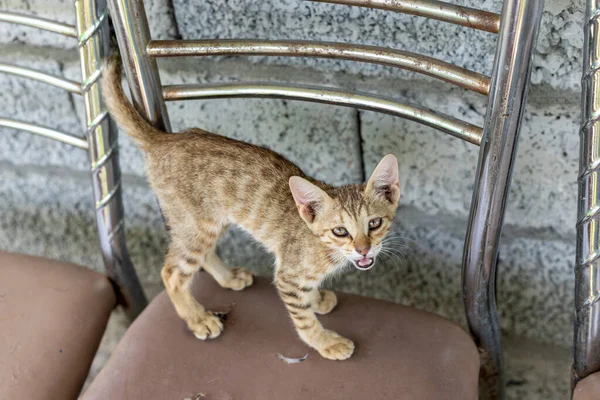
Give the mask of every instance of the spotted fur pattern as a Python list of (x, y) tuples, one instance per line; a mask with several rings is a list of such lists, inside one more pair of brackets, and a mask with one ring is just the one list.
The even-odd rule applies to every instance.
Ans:
[(215, 253), (216, 242), (229, 224), (236, 224), (248, 232), (276, 256), (275, 285), (301, 339), (327, 359), (341, 360), (349, 358), (354, 350), (353, 342), (322, 326), (315, 314), (328, 314), (338, 304), (334, 292), (318, 289), (324, 278), (341, 270), (344, 265), (352, 264), (361, 269), (368, 269), (372, 266), (393, 221), (399, 198), (397, 160), (389, 154), (380, 163), (366, 184), (334, 187), (308, 177), (295, 165), (273, 151), (193, 128), (177, 134), (166, 134), (146, 122), (127, 100), (121, 86), (121, 67), (119, 58), (113, 57), (106, 67), (103, 81), (103, 93), (112, 116), (145, 153), (148, 178), (170, 228), (170, 244), (161, 276), (168, 294), (178, 314), (199, 339), (217, 338), (223, 329), (222, 322), (193, 298), (190, 287), (194, 274), (203, 266), (224, 289), (241, 290), (253, 283), (252, 274), (243, 268), (228, 268)]

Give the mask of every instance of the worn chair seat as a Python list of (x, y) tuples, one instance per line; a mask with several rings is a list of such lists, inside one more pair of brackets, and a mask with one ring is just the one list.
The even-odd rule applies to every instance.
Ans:
[(600, 372), (596, 372), (598, 373), (593, 374), (578, 382), (574, 391), (573, 396), (573, 400), (596, 400), (600, 399)]
[[(283, 305), (268, 280), (258, 278), (254, 285), (239, 293), (221, 289), (207, 273), (199, 273), (192, 290), (199, 301), (213, 311), (230, 311), (225, 322), (225, 329), (219, 338), (207, 341), (197, 340), (176, 314), (165, 292), (157, 297), (127, 331), (106, 365), (84, 395), (84, 400), (101, 399), (162, 399), (179, 400), (193, 398), (249, 400), (338, 399), (458, 399), (462, 400), (477, 399), (478, 353), (470, 336), (459, 327), (443, 318), (408, 307), (352, 295), (340, 294), (338, 307), (329, 315), (319, 317), (324, 325), (354, 340), (357, 349), (351, 359), (344, 361), (325, 360), (298, 339)], [(308, 353), (308, 358), (302, 363), (288, 364), (277, 357), (278, 352), (287, 357), (301, 357)]]
[(4, 399), (59, 399), (64, 400), (77, 399), (102, 336), (111, 311), (116, 306), (116, 299), (111, 285), (105, 276), (80, 266), (25, 255), (0, 252), (0, 397)]

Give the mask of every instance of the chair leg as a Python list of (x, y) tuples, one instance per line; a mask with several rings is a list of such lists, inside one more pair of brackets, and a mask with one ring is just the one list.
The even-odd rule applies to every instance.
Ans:
[(572, 376), (572, 390), (578, 381), (595, 372), (600, 371), (600, 304), (600, 265), (598, 235), (598, 228), (600, 224), (600, 213), (598, 209), (599, 195), (597, 187), (600, 161), (599, 147), (600, 123), (597, 116), (600, 111), (600, 103), (597, 98), (600, 81), (600, 73), (598, 69), (600, 44), (598, 29), (600, 21), (600, 6), (596, 1), (588, 0), (584, 26), (584, 54), (582, 86), (582, 123), (580, 133), (580, 156), (578, 200), (577, 241), (575, 271), (575, 309), (576, 315), (574, 331), (574, 358)]
[(467, 317), (470, 329), (481, 352), (481, 398), (504, 399), (504, 384), (503, 361), (495, 292), (496, 265), (499, 243), (512, 170), (516, 154), (518, 135), (525, 104), (531, 68), (531, 59), (536, 40), (543, 7), (543, 0), (526, 1), (526, 0), (504, 2), (495, 60), (477, 172), (463, 259), (462, 283)]
[(147, 301), (128, 253), (123, 230), (124, 224), (121, 178), (118, 156), (117, 128), (110, 118), (101, 96), (99, 82), (102, 72), (102, 64), (110, 49), (110, 43), (106, 2), (102, 0), (76, 0), (77, 26), (79, 53), (83, 84), (82, 89), (86, 113), (86, 124), (96, 213), (96, 218), (102, 254), (107, 274), (117, 286), (119, 300), (129, 317), (133, 319), (147, 306)]

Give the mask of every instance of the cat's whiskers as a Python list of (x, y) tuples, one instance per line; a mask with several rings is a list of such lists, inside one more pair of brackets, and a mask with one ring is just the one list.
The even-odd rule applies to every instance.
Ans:
[[(398, 248), (390, 246), (386, 246), (385, 249), (386, 251), (395, 253), (399, 254), (404, 257), (405, 257), (405, 254)], [(408, 248), (408, 250), (413, 250), (409, 248)]]
[(401, 264), (402, 262), (402, 261), (399, 256), (393, 253), (386, 249), (382, 249), (381, 253), (383, 257), (384, 256), (385, 256), (389, 258), (393, 261)]
[[(383, 239), (382, 242), (396, 242), (404, 244), (406, 246), (408, 246), (408, 244), (402, 241), (406, 239), (404, 237), (396, 236), (388, 236)], [(418, 244), (415, 240), (414, 242)]]
[(401, 234), (396, 232), (391, 232), (386, 238), (386, 239), (390, 239), (403, 240), (407, 242), (413, 242), (418, 248), (423, 249), (422, 245), (416, 240), (406, 236), (402, 236)]
[(410, 251), (414, 251), (414, 249), (406, 244), (399, 241), (398, 238), (385, 238), (382, 242), (383, 247), (391, 248), (392, 246), (405, 248), (406, 249)]
[(319, 284), (319, 287), (330, 284), (333, 279), (340, 275), (346, 270), (350, 263), (342, 251), (338, 249), (339, 250), (330, 255), (330, 260), (325, 260), (320, 263), (325, 263), (325, 267), (330, 267), (329, 270), (330, 272), (324, 276)]
[(382, 246), (381, 253), (382, 254), (399, 263), (402, 264), (405, 259), (406, 261), (406, 256), (398, 247), (406, 249), (412, 251), (413, 249), (406, 245), (398, 242), (398, 238), (393, 236), (384, 238), (381, 243)]

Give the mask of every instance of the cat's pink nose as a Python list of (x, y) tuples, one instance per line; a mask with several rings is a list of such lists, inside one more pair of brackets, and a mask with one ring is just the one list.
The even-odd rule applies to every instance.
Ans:
[(371, 248), (370, 246), (366, 246), (361, 248), (356, 248), (356, 251), (360, 254), (364, 256), (366, 256), (369, 252)]

